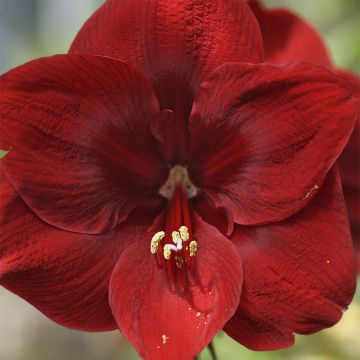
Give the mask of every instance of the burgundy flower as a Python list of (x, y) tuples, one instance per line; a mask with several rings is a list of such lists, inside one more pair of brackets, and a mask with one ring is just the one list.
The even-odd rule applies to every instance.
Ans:
[[(342, 69), (336, 69), (332, 62), (325, 45), (324, 41), (314, 28), (296, 15), (284, 9), (267, 9), (261, 6), (260, 1), (254, 0), (249, 0), (249, 4), (259, 23), (264, 41), (265, 57), (266, 62), (277, 64), (304, 60), (330, 68), (344, 78), (348, 88), (356, 98), (360, 100), (360, 77)], [(339, 165), (341, 176), (344, 195), (348, 212), (357, 260), (357, 268), (360, 273), (360, 154), (360, 119), (358, 119), (347, 146), (339, 159)]]
[(262, 63), (262, 40), (257, 23), (245, 1), (129, 1), (109, 1), (90, 18), (73, 43), (70, 54), (36, 60), (8, 72), (0, 78), (0, 147), (10, 152), (1, 160), (0, 194), (0, 280), (2, 285), (24, 298), (57, 323), (76, 329), (102, 331), (118, 328), (144, 359), (191, 359), (203, 349), (221, 328), (242, 344), (253, 349), (275, 349), (292, 345), (295, 333), (311, 333), (338, 322), (353, 296), (355, 285), (351, 240), (338, 172), (334, 164), (348, 140), (358, 113), (358, 105), (340, 77), (321, 67), (304, 63), (277, 66)]

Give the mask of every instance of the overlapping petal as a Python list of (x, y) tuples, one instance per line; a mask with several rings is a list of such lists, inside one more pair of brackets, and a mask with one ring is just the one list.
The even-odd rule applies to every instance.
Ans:
[(327, 50), (326, 46), (321, 37), (311, 25), (293, 13), (285, 9), (265, 9), (258, 0), (250, 0), (248, 3), (259, 23), (264, 43), (265, 62), (278, 64), (299, 61), (306, 61), (325, 66), (331, 66), (331, 60)]
[(350, 302), (355, 291), (355, 275), (351, 240), (338, 171), (334, 169), (330, 173), (322, 188), (314, 198), (301, 212), (282, 222), (253, 228), (237, 226), (232, 238), (243, 260), (244, 276), (243, 291), (239, 307), (235, 315), (226, 325), (225, 331), (237, 341), (254, 350), (271, 350), (289, 346), (293, 343), (293, 332), (304, 334), (308, 334), (330, 326), (340, 320), (342, 313)]
[(189, 273), (188, 284), (184, 292), (179, 290), (171, 290), (171, 284), (165, 272), (158, 269), (149, 251), (149, 233), (138, 240), (122, 254), (112, 276), (110, 286), (110, 304), (120, 329), (123, 334), (135, 347), (142, 358), (147, 359), (175, 359), (179, 360), (192, 359), (210, 342), (212, 338), (232, 315), (238, 306), (242, 282), (241, 260), (232, 243), (224, 237), (214, 228), (196, 216), (194, 220), (195, 234), (199, 247), (196, 257), (196, 268), (194, 273)]
[(217, 208), (213, 201), (207, 195), (203, 193), (193, 199), (193, 204), (196, 211), (202, 218), (205, 221), (215, 227), (223, 234), (231, 234), (233, 230), (233, 226), (234, 224), (232, 220), (227, 218), (227, 214), (225, 210), (220, 208)]
[[(358, 76), (347, 71), (339, 69), (335, 69), (328, 53), (324, 42), (320, 35), (305, 21), (289, 11), (281, 9), (267, 9), (261, 5), (261, 2), (256, 0), (249, 0), (249, 4), (259, 23), (264, 41), (265, 57), (265, 62), (276, 63), (285, 63), (297, 60), (305, 60), (331, 68), (346, 81), (349, 91), (360, 100), (360, 82)], [(355, 250), (358, 254), (358, 268), (360, 272), (360, 152), (360, 140), (359, 119), (355, 126), (354, 131), (350, 139), (339, 160), (339, 164), (343, 187), (344, 195), (347, 206), (355, 248)]]
[(297, 212), (306, 205), (321, 186), (326, 174), (342, 151), (349, 138), (358, 114), (358, 105), (349, 92), (343, 88), (341, 79), (325, 69), (306, 63), (302, 63), (279, 66), (264, 64), (257, 65), (234, 63), (221, 66), (203, 83), (193, 107), (190, 123), (191, 143), (191, 177), (218, 206), (224, 207), (237, 224), (259, 224), (281, 220)]
[(112, 315), (108, 301), (108, 288), (111, 274), (119, 256), (125, 247), (131, 244), (137, 233), (145, 231), (151, 223), (154, 213), (142, 214), (137, 213), (126, 221), (126, 225), (104, 235), (92, 235), (78, 234), (58, 229), (46, 224), (35, 215), (20, 198), (1, 172), (0, 175), (0, 224), (1, 228), (0, 239), (0, 284), (25, 299), (54, 321), (71, 328), (92, 331), (101, 331), (113, 329), (117, 327)]
[(109, 0), (85, 24), (73, 42), (70, 52), (110, 56), (123, 60), (134, 66), (151, 80), (155, 87), (162, 107), (175, 109), (183, 114), (190, 110), (193, 93), (204, 76), (221, 64), (231, 61), (245, 61), (257, 63), (262, 60), (262, 41), (257, 22), (244, 0), (178, 0), (127, 0), (123, 1)]
[[(346, 147), (340, 157), (338, 162), (340, 171), (344, 195), (348, 212), (357, 260), (357, 268), (360, 273), (360, 116), (357, 121), (353, 132)], [(344, 70), (336, 70), (347, 82), (350, 90), (356, 98), (360, 101), (360, 79), (359, 77)]]
[(48, 223), (67, 230), (85, 233), (100, 233), (114, 228), (125, 219), (132, 210), (146, 199), (147, 203), (156, 202), (154, 191), (166, 176), (166, 166), (157, 152), (157, 145), (150, 132), (150, 122), (161, 115), (156, 97), (149, 82), (139, 73), (124, 63), (113, 59), (86, 55), (59, 55), (33, 61), (8, 72), (0, 78), (0, 147), (12, 151), (2, 160), (5, 174), (22, 198), (38, 216)]

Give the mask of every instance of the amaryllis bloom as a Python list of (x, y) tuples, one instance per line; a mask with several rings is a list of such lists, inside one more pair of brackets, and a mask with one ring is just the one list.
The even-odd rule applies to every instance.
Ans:
[[(265, 62), (277, 64), (303, 60), (324, 66), (338, 73), (346, 82), (349, 89), (358, 100), (360, 100), (360, 77), (342, 69), (337, 69), (333, 64), (324, 42), (320, 34), (310, 25), (296, 15), (285, 9), (267, 9), (262, 6), (260, 1), (254, 0), (249, 0), (249, 4), (254, 13), (259, 23), (264, 41), (265, 57)], [(339, 159), (339, 164), (344, 194), (350, 222), (352, 235), (354, 242), (355, 252), (357, 256), (357, 268), (360, 273), (360, 119), (358, 119), (355, 126), (354, 130), (344, 151)]]
[(309, 63), (296, 63), (278, 66), (263, 63), (262, 36), (257, 22), (245, 1), (215, 1), (107, 1), (88, 21), (75, 39), (69, 54), (35, 60), (2, 75), (0, 79), (0, 147), (9, 153), (1, 159), (0, 204), (0, 280), (2, 285), (27, 300), (54, 321), (71, 328), (92, 331), (120, 330), (144, 359), (194, 359), (221, 328), (243, 345), (256, 350), (284, 348), (294, 343), (294, 333), (309, 334), (337, 323), (354, 295), (355, 283), (351, 239), (336, 161), (348, 141), (358, 114), (358, 104), (340, 77), (326, 69)]

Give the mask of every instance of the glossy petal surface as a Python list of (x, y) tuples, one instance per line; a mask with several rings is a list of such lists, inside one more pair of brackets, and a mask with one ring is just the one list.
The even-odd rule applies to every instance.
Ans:
[(354, 271), (351, 238), (348, 226), (346, 211), (341, 190), (341, 184), (337, 171), (332, 170), (320, 191), (302, 211), (285, 221), (274, 224), (252, 228), (237, 226), (232, 238), (243, 260), (244, 276), (243, 291), (239, 307), (235, 315), (226, 325), (225, 331), (237, 341), (254, 350), (271, 350), (290, 346), (293, 342), (293, 332), (304, 334), (308, 334), (330, 326), (340, 320), (342, 313), (350, 302), (355, 291), (356, 280)]
[(39, 217), (50, 224), (63, 229), (84, 233), (100, 233), (116, 227), (145, 198), (147, 202), (155, 201), (157, 188), (166, 175), (166, 165), (156, 151), (156, 142), (150, 133), (149, 126), (154, 117), (160, 116), (158, 103), (150, 85), (144, 77), (124, 63), (113, 59), (84, 55), (59, 55), (33, 61), (8, 72), (0, 78), (0, 117), (0, 146), (12, 151), (2, 160), (5, 173), (22, 198)]
[(143, 235), (142, 240), (138, 240), (122, 254), (112, 276), (110, 286), (110, 304), (120, 329), (123, 334), (135, 347), (141, 357), (145, 359), (171, 359), (184, 360), (193, 359), (210, 342), (212, 338), (232, 315), (238, 306), (240, 296), (242, 280), (241, 260), (232, 243), (214, 229), (196, 216), (195, 223), (195, 238), (200, 246), (196, 255), (196, 267), (194, 273), (188, 276), (188, 286), (184, 292), (171, 290), (169, 280), (165, 272), (157, 268), (149, 249), (151, 234)]
[(324, 42), (321, 37), (313, 27), (304, 20), (289, 11), (285, 9), (267, 9), (262, 7), (259, 1), (252, 0), (248, 2), (259, 23), (264, 43), (265, 57), (265, 62), (278, 64), (299, 61), (309, 61), (320, 65), (327, 66), (331, 66), (331, 60)]
[(260, 224), (282, 220), (298, 211), (307, 204), (321, 186), (326, 174), (346, 145), (358, 114), (358, 105), (349, 92), (342, 88), (343, 83), (340, 78), (325, 69), (303, 63), (279, 66), (264, 64), (257, 65), (234, 63), (220, 66), (202, 85), (193, 107), (190, 124), (191, 144), (191, 166), (190, 170), (193, 181), (211, 198), (216, 205), (225, 208), (237, 224)]

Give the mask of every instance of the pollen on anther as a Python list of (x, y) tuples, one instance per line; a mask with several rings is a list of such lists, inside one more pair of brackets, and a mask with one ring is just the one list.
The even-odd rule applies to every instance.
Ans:
[(189, 240), (189, 235), (188, 228), (184, 225), (179, 228), (180, 235), (182, 240), (186, 242), (187, 241)]
[(154, 234), (151, 241), (151, 245), (150, 250), (152, 254), (156, 254), (157, 253), (159, 244), (161, 240), (165, 237), (165, 232), (163, 231), (161, 231)]
[(171, 248), (169, 244), (167, 244), (164, 246), (163, 255), (166, 260), (169, 260), (171, 255)]
[(172, 239), (175, 244), (176, 244), (180, 241), (181, 241), (180, 233), (176, 231), (173, 231), (172, 234)]
[(190, 257), (194, 257), (196, 255), (197, 247), (197, 242), (195, 241), (191, 241), (189, 245), (189, 247)]

